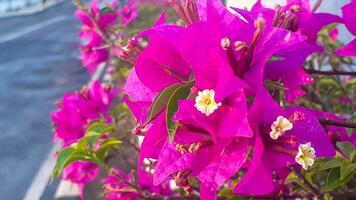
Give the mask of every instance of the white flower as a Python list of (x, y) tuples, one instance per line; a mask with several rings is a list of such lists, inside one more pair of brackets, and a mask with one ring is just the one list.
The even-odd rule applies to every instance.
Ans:
[(315, 149), (312, 147), (310, 142), (309, 142), (305, 144), (300, 144), (298, 150), (299, 148), (298, 153), (295, 158), (295, 161), (299, 164), (306, 170), (311, 166), (314, 164), (315, 156)]
[(195, 106), (197, 109), (198, 110), (207, 116), (208, 116), (214, 112), (217, 108), (223, 104), (220, 103), (216, 103), (214, 99), (215, 93), (215, 91), (213, 90), (205, 89), (207, 90), (200, 91), (199, 90), (198, 95), (195, 100)]
[(286, 118), (282, 116), (278, 116), (271, 126), (270, 137), (275, 140), (276, 140), (285, 133), (285, 131), (291, 130), (293, 128), (293, 124)]

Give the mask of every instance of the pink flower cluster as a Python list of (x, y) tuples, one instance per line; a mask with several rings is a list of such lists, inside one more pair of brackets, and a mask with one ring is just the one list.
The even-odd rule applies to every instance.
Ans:
[(121, 24), (122, 26), (126, 26), (129, 25), (132, 21), (136, 19), (138, 15), (138, 5), (136, 0), (130, 0), (125, 4), (124, 4), (122, 8), (119, 10), (119, 14), (121, 18)]
[(130, 23), (137, 17), (138, 13), (138, 6), (135, 0), (131, 0), (125, 4), (119, 7), (117, 0), (113, 0), (111, 4), (106, 4), (105, 8), (99, 9), (99, 0), (93, 0), (90, 5), (90, 8), (86, 10), (82, 10), (80, 9), (76, 11), (75, 15), (81, 20), (82, 24), (80, 35), (82, 40), (86, 41), (86, 44), (80, 46), (82, 53), (81, 59), (84, 67), (88, 70), (89, 73), (93, 73), (98, 66), (109, 58), (110, 50), (108, 41), (110, 41), (110, 31), (112, 32), (114, 29), (117, 21), (120, 20), (122, 26), (126, 26)]
[[(346, 21), (337, 16), (325, 13), (317, 13), (309, 7), (309, 0), (288, 0), (286, 6), (276, 6), (274, 10), (262, 6), (261, 1), (257, 2), (250, 11), (234, 8), (238, 15), (226, 9), (219, 1), (209, 0), (198, 7), (193, 0), (170, 1), (187, 26), (165, 24), (165, 14), (160, 18), (153, 27), (141, 33), (138, 37), (146, 37), (149, 42), (147, 47), (140, 53), (128, 78), (125, 88), (128, 97), (124, 99), (139, 123), (135, 131), (144, 136), (140, 153), (139, 170), (146, 158), (156, 160), (153, 178), (153, 185), (157, 186), (169, 180), (173, 180), (187, 192), (193, 191), (187, 178), (197, 178), (200, 182), (200, 199), (216, 199), (216, 191), (239, 171), (247, 171), (242, 179), (233, 189), (234, 193), (244, 195), (261, 195), (277, 193), (284, 189), (284, 181), (289, 172), (289, 167), (309, 169), (317, 157), (333, 157), (335, 153), (335, 141), (350, 140), (355, 143), (355, 138), (350, 138), (344, 134), (346, 130), (330, 126), (325, 130), (318, 120), (333, 114), (319, 112), (298, 106), (283, 108), (276, 99), (281, 95), (277, 91), (266, 87), (265, 82), (279, 82), (285, 89), (285, 99), (291, 103), (305, 92), (299, 87), (313, 81), (311, 77), (303, 71), (303, 65), (307, 57), (313, 53), (324, 51), (317, 41), (317, 34), (326, 25)], [(183, 88), (189, 88), (189, 96), (178, 100), (177, 110), (173, 114), (173, 122), (177, 124), (173, 142), (168, 138), (167, 120), (169, 116), (165, 107), (148, 121), (149, 110), (158, 95), (167, 88), (175, 84)], [(139, 181), (146, 178), (139, 176)], [(332, 134), (336, 131), (343, 134)], [(343, 120), (333, 115), (336, 119)]]
[[(109, 123), (112, 119), (109, 115), (109, 109), (112, 101), (116, 94), (115, 90), (111, 90), (108, 86), (102, 85), (99, 81), (95, 81), (87, 88), (85, 87), (79, 92), (69, 94), (65, 94), (61, 102), (57, 103), (57, 110), (52, 114), (52, 118), (55, 128), (55, 140), (63, 143), (63, 147), (66, 147), (76, 142), (84, 136), (86, 128), (92, 120), (104, 120)], [(63, 179), (69, 180), (74, 183), (78, 184), (82, 187), (94, 179), (97, 175), (99, 170), (96, 164), (78, 161), (65, 168), (63, 175)]]
[(108, 59), (109, 55), (108, 50), (104, 47), (105, 43), (104, 40), (106, 36), (108, 28), (112, 28), (115, 24), (118, 17), (115, 5), (108, 8), (113, 9), (103, 13), (100, 12), (100, 8), (98, 6), (98, 0), (91, 1), (90, 9), (87, 11), (79, 10), (74, 14), (82, 21), (82, 26), (80, 36), (83, 40), (88, 42), (86, 44), (81, 46), (82, 54), (81, 58), (83, 65), (87, 69), (89, 73), (93, 73), (99, 64), (103, 63)]

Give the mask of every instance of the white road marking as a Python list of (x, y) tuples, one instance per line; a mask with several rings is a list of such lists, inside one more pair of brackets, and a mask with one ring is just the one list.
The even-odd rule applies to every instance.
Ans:
[(0, 38), (0, 43), (4, 43), (20, 37), (27, 34), (41, 29), (45, 27), (56, 23), (67, 19), (70, 17), (68, 16), (63, 16), (65, 15), (61, 16), (60, 16), (49, 19), (42, 22), (34, 25), (30, 25), (29, 27), (23, 29), (6, 35)]
[(54, 155), (57, 150), (59, 149), (59, 145), (54, 145), (51, 150), (49, 154), (39, 170), (36, 175), (25, 195), (24, 200), (39, 200), (41, 197), (49, 181), (54, 167), (56, 162)]
[(103, 63), (99, 65), (96, 70), (93, 74), (90, 80), (90, 83), (94, 82), (95, 80), (99, 80), (104, 71), (105, 67), (105, 65), (107, 64)]
[(82, 194), (80, 194), (80, 189), (78, 185), (74, 184), (69, 181), (64, 180), (60, 180), (62, 181), (60, 182), (57, 190), (55, 194), (53, 199), (67, 198), (70, 197), (78, 197)]

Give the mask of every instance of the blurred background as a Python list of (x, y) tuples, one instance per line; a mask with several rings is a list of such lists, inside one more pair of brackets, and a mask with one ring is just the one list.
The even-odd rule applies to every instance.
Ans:
[[(77, 36), (79, 31), (79, 21), (73, 16), (75, 9), (71, 0), (46, 0), (45, 5), (42, 0), (0, 0), (0, 131), (0, 184), (0, 199), (6, 200), (29, 199), (53, 199), (58, 189), (58, 182), (49, 185), (49, 178), (55, 161), (53, 157), (55, 149), (53, 145), (50, 117), (50, 113), (54, 110), (54, 102), (62, 97), (63, 93), (76, 91), (91, 79), (79, 60), (80, 53), (77, 48), (80, 42)], [(340, 7), (349, 0), (325, 0), (319, 11), (326, 11), (335, 13), (340, 15)], [(226, 0), (227, 6), (251, 7), (255, 0)], [(347, 43), (352, 37), (340, 26), (340, 39)], [(278, 3), (284, 4), (285, 1), (266, 0), (262, 2), (266, 5)]]

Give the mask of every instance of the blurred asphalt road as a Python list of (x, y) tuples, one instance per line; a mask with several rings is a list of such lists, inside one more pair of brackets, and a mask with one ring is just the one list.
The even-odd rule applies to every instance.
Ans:
[(50, 118), (50, 114), (54, 109), (53, 103), (62, 97), (63, 93), (75, 91), (88, 81), (89, 77), (78, 59), (79, 53), (76, 48), (78, 44), (77, 34), (79, 25), (73, 14), (75, 9), (69, 0), (34, 15), (0, 19), (0, 142), (0, 200), (16, 200), (23, 199), (37, 172), (48, 155), (52, 147), (52, 136)]

